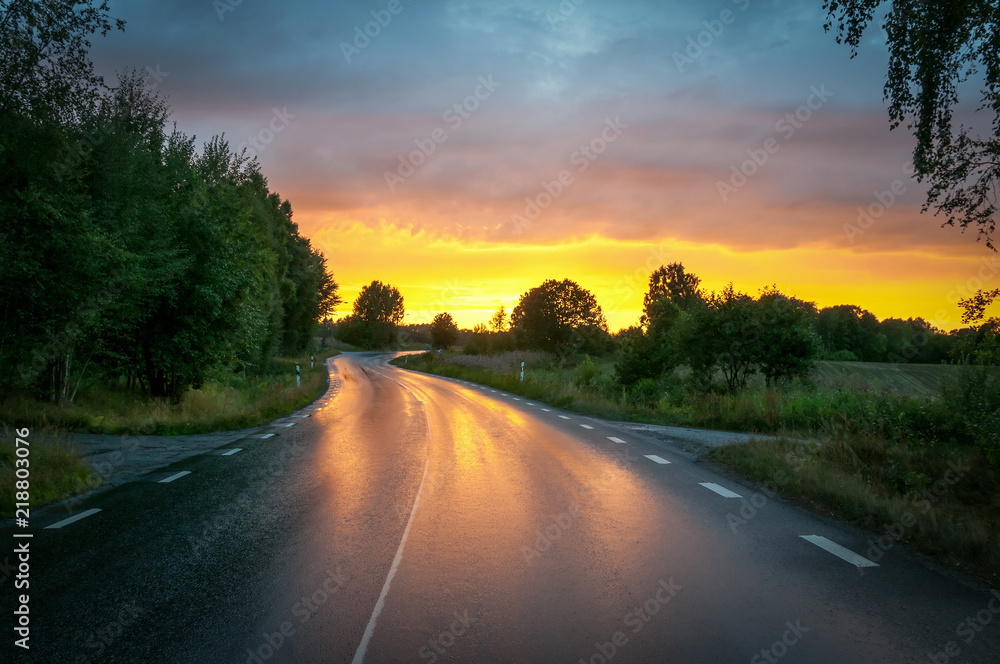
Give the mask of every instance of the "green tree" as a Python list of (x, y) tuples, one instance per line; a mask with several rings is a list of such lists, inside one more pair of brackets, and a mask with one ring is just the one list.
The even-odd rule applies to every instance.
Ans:
[(691, 273), (687, 273), (682, 263), (675, 262), (665, 266), (661, 266), (650, 275), (648, 291), (644, 296), (644, 307), (641, 322), (642, 326), (647, 327), (649, 319), (655, 315), (655, 308), (669, 302), (684, 312), (704, 299), (700, 289), (700, 278)]
[(737, 291), (730, 282), (719, 294), (713, 292), (702, 304), (693, 306), (688, 312), (680, 332), (681, 344), (685, 356), (697, 380), (705, 387), (710, 385), (716, 370), (722, 373), (727, 388), (732, 394), (745, 386), (750, 376), (755, 372), (758, 354), (757, 346), (758, 340), (755, 328), (757, 320), (753, 297)]
[(606, 352), (609, 341), (606, 319), (593, 294), (568, 278), (561, 281), (549, 280), (523, 294), (511, 315), (511, 325), (526, 347), (554, 351), (576, 350), (582, 352)]
[(405, 313), (403, 297), (397, 288), (375, 280), (361, 290), (353, 305), (353, 314), (338, 322), (337, 331), (338, 338), (354, 345), (370, 349), (388, 347), (397, 341), (397, 326), (402, 322)]
[[(959, 225), (963, 231), (970, 227), (978, 230), (977, 240), (983, 240), (988, 248), (996, 251), (993, 241), (996, 228), (997, 189), (1000, 184), (1000, 11), (995, 0), (964, 0), (957, 2), (925, 2), (917, 0), (893, 0), (881, 22), (889, 49), (888, 72), (884, 88), (892, 129), (905, 123), (915, 138), (913, 157), (916, 178), (929, 184), (923, 212), (932, 207), (946, 219), (944, 225)], [(883, 4), (880, 0), (825, 0), (823, 7), (827, 12), (826, 31), (836, 26), (836, 41), (850, 45), (853, 58), (878, 7)], [(956, 133), (953, 127), (954, 110), (959, 101), (959, 88), (970, 78), (977, 78), (980, 86), (978, 112), (992, 113), (989, 131), (981, 135), (963, 124)], [(984, 302), (998, 295), (980, 292), (971, 299), (982, 297)]]
[(814, 305), (783, 294), (773, 287), (763, 289), (754, 306), (755, 311), (753, 347), (756, 363), (769, 386), (782, 379), (809, 375), (819, 351), (820, 341), (814, 330), (814, 323), (817, 313)]
[(457, 342), (459, 335), (459, 330), (451, 315), (448, 312), (436, 314), (430, 325), (430, 330), (433, 346), (438, 347), (449, 348)]
[[(997, 208), (994, 192), (1000, 177), (1000, 73), (1000, 14), (993, 0), (965, 0), (961, 2), (923, 2), (916, 0), (893, 0), (881, 22), (889, 49), (888, 73), (884, 88), (892, 129), (905, 123), (916, 140), (913, 156), (917, 180), (927, 179), (930, 185), (925, 210), (932, 205), (947, 218), (945, 224), (978, 227), (979, 237), (991, 248)], [(878, 0), (826, 0), (827, 21), (824, 27), (828, 30), (836, 26), (836, 40), (850, 45), (853, 58), (878, 7), (884, 3)], [(953, 128), (953, 111), (959, 100), (959, 84), (981, 72), (980, 110), (992, 110), (991, 134), (979, 137), (963, 126), (956, 134)]]
[(113, 27), (124, 31), (124, 21), (111, 19), (107, 2), (96, 3), (92, 0), (79, 0), (71, 3), (48, 0), (6, 0), (0, 3), (0, 115), (15, 114), (39, 120), (63, 123), (78, 118), (80, 112), (93, 107), (103, 86), (103, 80), (94, 73), (92, 63), (88, 56), (90, 36), (96, 33), (106, 35)]
[[(621, 384), (629, 386), (643, 379), (657, 379), (675, 368), (681, 360), (678, 339), (678, 323), (685, 314), (669, 297), (662, 296), (647, 307), (642, 319), (644, 326), (632, 328), (626, 333), (618, 335), (619, 343), (619, 351), (615, 366), (616, 377)], [(651, 280), (651, 290), (657, 287)]]
[(501, 333), (506, 330), (508, 323), (508, 316), (503, 304), (500, 304), (489, 321), (489, 326), (492, 331), (496, 333)]
[(402, 323), (405, 311), (403, 297), (396, 287), (375, 280), (368, 285), (364, 286), (353, 304), (353, 314), (362, 320), (370, 322), (378, 322), (397, 326)]

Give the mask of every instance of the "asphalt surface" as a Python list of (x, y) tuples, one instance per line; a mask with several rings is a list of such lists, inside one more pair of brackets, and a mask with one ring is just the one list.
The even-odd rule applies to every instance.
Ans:
[[(0, 574), (11, 662), (580, 662), (831, 662), (1000, 662), (1000, 596), (890, 545), (872, 566), (863, 558), (872, 548), (868, 534), (826, 521), (701, 466), (648, 432), (628, 430), (489, 389), (385, 366), (386, 355), (344, 354), (330, 360), (339, 383), (314, 406), (264, 429), (72, 505), (76, 521), (54, 528), (68, 513), (49, 510), (31, 519), (29, 590), (14, 590), (17, 571), (6, 561)], [(30, 592), (30, 651), (12, 646), (18, 593)], [(19, 528), (0, 532), (11, 552)]]

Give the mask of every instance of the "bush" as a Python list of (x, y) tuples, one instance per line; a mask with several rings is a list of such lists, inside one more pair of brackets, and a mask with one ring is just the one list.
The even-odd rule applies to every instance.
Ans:
[(635, 383), (629, 390), (629, 395), (632, 401), (638, 405), (649, 405), (656, 404), (660, 397), (661, 393), (660, 386), (656, 380), (649, 378), (642, 378)]
[(945, 381), (942, 388), (943, 401), (948, 411), (960, 418), (968, 435), (976, 446), (982, 449), (992, 465), (1000, 467), (1000, 373), (996, 368), (983, 365), (963, 365), (958, 375)]
[(578, 387), (591, 387), (595, 386), (601, 371), (597, 362), (588, 355), (585, 355), (583, 359), (575, 369), (573, 381)]

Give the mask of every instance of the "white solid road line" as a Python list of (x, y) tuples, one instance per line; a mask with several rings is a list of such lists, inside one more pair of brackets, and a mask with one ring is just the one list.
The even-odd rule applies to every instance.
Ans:
[(608, 436), (607, 438), (613, 442), (615, 443), (622, 444), (626, 444), (626, 441), (616, 437), (612, 436)]
[(405, 528), (398, 548), (380, 594), (358, 648), (352, 660), (352, 664), (362, 664), (368, 645), (373, 633), (377, 619), (383, 609), (390, 584), (395, 575), (402, 558), (403, 552), (420, 500), (429, 467), (429, 457), (425, 464), (423, 476), (414, 501), (407, 524)]
[(173, 481), (179, 478), (187, 475), (191, 473), (191, 471), (181, 471), (158, 482), (163, 483), (168, 483)]
[(221, 454), (224, 456), (230, 456), (242, 451), (243, 448), (235, 448)]
[(562, 419), (569, 420), (570, 418), (568, 416), (560, 415), (558, 416)]
[(268, 434), (263, 434), (258, 437), (261, 439), (266, 439), (274, 436), (276, 434), (272, 433), (266, 433)]
[(587, 429), (592, 430), (595, 428), (591, 426), (586, 424), (580, 424), (581, 427)]
[(715, 483), (700, 483), (700, 485), (726, 498), (741, 498), (741, 496)]
[(643, 455), (647, 458), (659, 464), (669, 464), (671, 462), (657, 455)]
[(875, 567), (879, 565), (834, 542), (825, 537), (816, 535), (801, 535), (800, 537), (857, 567)]
[(91, 508), (76, 515), (50, 525), (45, 527), (45, 529), (57, 529), (102, 511), (100, 508)]

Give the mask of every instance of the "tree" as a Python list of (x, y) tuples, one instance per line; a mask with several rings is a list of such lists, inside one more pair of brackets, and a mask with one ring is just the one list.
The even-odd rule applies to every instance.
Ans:
[(368, 285), (363, 287), (353, 305), (354, 315), (367, 322), (377, 322), (397, 326), (402, 323), (404, 315), (404, 300), (398, 289), (393, 286), (375, 280)]
[[(1000, 14), (994, 0), (965, 0), (961, 2), (923, 2), (916, 0), (893, 0), (882, 22), (889, 49), (888, 74), (884, 88), (892, 129), (905, 122), (917, 141), (913, 154), (917, 180), (929, 179), (930, 185), (925, 210), (932, 206), (947, 217), (945, 224), (978, 227), (979, 235), (991, 249), (995, 228), (996, 198), (993, 192), (1000, 177), (1000, 60)], [(823, 5), (828, 14), (824, 29), (829, 30), (836, 24), (837, 42), (849, 44), (853, 58), (881, 0), (826, 0)], [(991, 135), (975, 136), (963, 125), (956, 135), (953, 130), (953, 109), (959, 100), (958, 86), (979, 71), (983, 73), (979, 110), (992, 109)]]
[(87, 54), (89, 35), (111, 29), (105, 2), (0, 1), (0, 174), (0, 316), (0, 399), (13, 389), (70, 402), (88, 369), (112, 384), (120, 380), (149, 394), (175, 398), (213, 373), (245, 367), (282, 349), (293, 353), (309, 344), (317, 321), (340, 302), (323, 256), (298, 234), (289, 203), (270, 192), (256, 162), (232, 153), (223, 137), (214, 137), (198, 155), (192, 139), (179, 132), (165, 133), (168, 106), (147, 88), (144, 75), (127, 70), (110, 89), (95, 75)]
[(963, 323), (980, 325), (975, 331), (975, 346), (966, 353), (966, 360), (970, 360), (978, 364), (991, 365), (1000, 364), (1000, 318), (993, 316), (986, 319), (986, 310), (993, 301), (1000, 297), (1000, 289), (993, 289), (989, 291), (981, 291), (971, 298), (962, 299), (959, 303), (963, 310)]
[(755, 314), (755, 337), (753, 347), (756, 363), (769, 386), (782, 379), (808, 375), (819, 350), (820, 342), (812, 326), (817, 313), (814, 305), (780, 293), (776, 288), (770, 287), (763, 290), (754, 304)]
[(703, 384), (709, 384), (716, 369), (720, 370), (731, 393), (743, 388), (756, 369), (757, 356), (755, 326), (756, 322), (753, 297), (737, 291), (730, 282), (719, 294), (713, 292), (702, 304), (690, 308), (682, 334), (684, 352), (693, 371)]
[(878, 318), (870, 312), (855, 305), (838, 305), (820, 310), (816, 318), (815, 324), (826, 358), (840, 357), (848, 352), (853, 360), (873, 361), (885, 361), (887, 349), (887, 340), (884, 334), (880, 332)]
[(445, 348), (449, 348), (457, 342), (459, 335), (459, 330), (452, 317), (448, 312), (437, 314), (433, 319), (430, 325), (430, 330), (433, 346)]
[(549, 280), (523, 294), (511, 315), (511, 325), (527, 347), (553, 351), (572, 349), (582, 352), (600, 353), (607, 350), (609, 339), (606, 320), (593, 294), (568, 278), (561, 281)]
[(361, 290), (353, 305), (353, 314), (339, 321), (337, 327), (337, 337), (345, 342), (368, 349), (386, 348), (396, 342), (398, 325), (402, 323), (404, 315), (404, 298), (396, 287), (375, 280)]
[[(944, 215), (947, 225), (978, 229), (977, 241), (982, 239), (990, 250), (997, 251), (993, 241), (996, 228), (997, 189), (1000, 184), (1000, 11), (995, 0), (964, 0), (956, 2), (924, 2), (920, 0), (893, 0), (882, 22), (890, 53), (884, 96), (888, 102), (891, 129), (905, 122), (916, 139), (913, 158), (916, 180), (930, 182), (922, 212), (934, 206), (936, 215)], [(854, 56), (881, 0), (825, 0), (823, 7), (828, 13), (824, 28), (829, 31), (836, 23), (837, 43), (848, 43)], [(991, 111), (990, 132), (979, 136), (963, 125), (956, 134), (953, 129), (953, 111), (959, 101), (958, 86), (981, 72), (980, 103), (976, 112)], [(988, 302), (998, 295), (980, 292), (970, 300)]]
[(692, 273), (687, 273), (682, 263), (677, 262), (657, 268), (650, 276), (648, 290), (644, 297), (644, 309), (641, 324), (644, 328), (654, 314), (654, 310), (664, 302), (669, 302), (684, 312), (704, 299), (699, 288), (701, 279)]
[(680, 359), (677, 335), (677, 323), (684, 314), (679, 302), (690, 308), (702, 298), (696, 287), (700, 281), (695, 275), (684, 274), (683, 267), (680, 263), (675, 263), (666, 268), (660, 268), (651, 275), (649, 290), (644, 297), (645, 305), (639, 327), (630, 328), (628, 333), (619, 335), (619, 354), (615, 368), (617, 379), (624, 385), (631, 385), (644, 378), (655, 379), (676, 367)]
[(508, 323), (508, 317), (503, 304), (500, 304), (491, 318), (489, 322), (490, 329), (494, 332), (499, 333), (504, 332)]
[(93, 73), (93, 65), (88, 56), (90, 36), (95, 33), (105, 35), (113, 27), (124, 31), (124, 21), (109, 19), (108, 3), (85, 0), (68, 3), (39, 0), (10, 0), (0, 3), (0, 115), (17, 114), (39, 120), (62, 122), (77, 118), (80, 112), (94, 104), (103, 85), (102, 79)]

